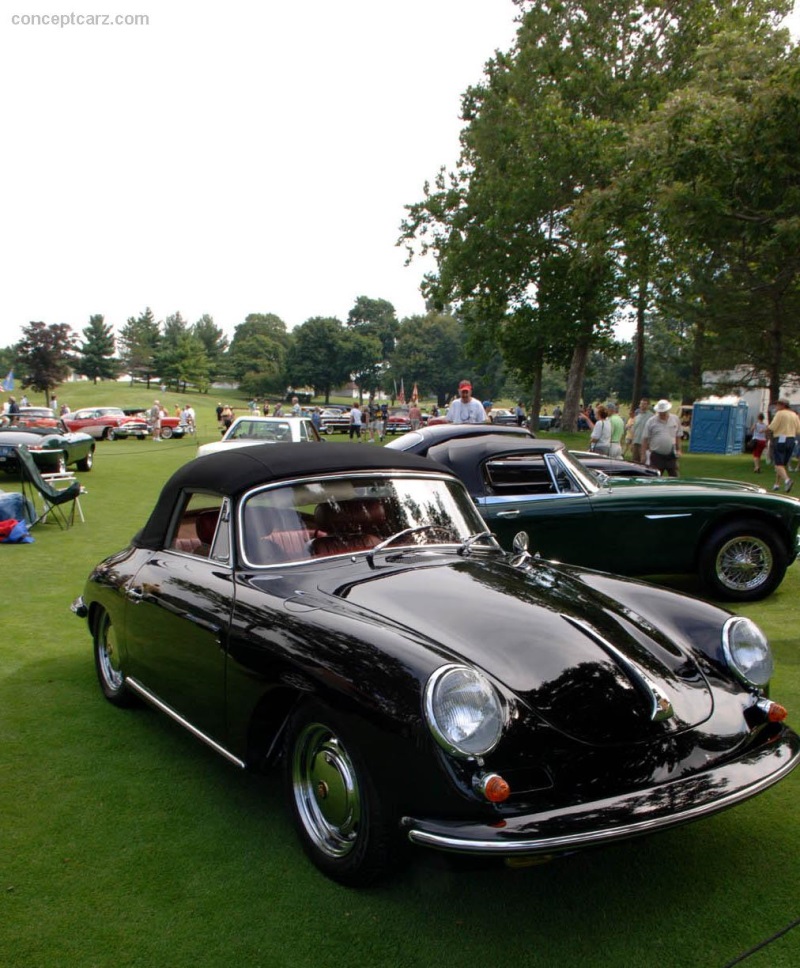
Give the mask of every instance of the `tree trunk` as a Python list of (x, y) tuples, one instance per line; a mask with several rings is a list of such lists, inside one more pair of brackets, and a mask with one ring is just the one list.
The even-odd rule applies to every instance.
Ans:
[(590, 332), (585, 335), (581, 336), (574, 349), (567, 378), (564, 408), (561, 425), (565, 431), (577, 431), (577, 421), (591, 342), (591, 327)]
[(771, 298), (772, 322), (769, 333), (770, 343), (770, 362), (769, 375), (770, 405), (774, 405), (780, 399), (782, 380), (782, 364), (783, 332), (780, 307), (780, 297), (776, 298)]
[(533, 391), (531, 405), (531, 419), (529, 426), (534, 430), (538, 430), (539, 422), (539, 416), (541, 408), (542, 388), (543, 354), (540, 353), (535, 356), (533, 367), (534, 378), (533, 385)]
[(648, 285), (646, 280), (640, 280), (636, 303), (636, 330), (634, 339), (635, 351), (634, 374), (631, 404), (632, 409), (636, 408), (643, 394), (644, 382), (645, 326)]

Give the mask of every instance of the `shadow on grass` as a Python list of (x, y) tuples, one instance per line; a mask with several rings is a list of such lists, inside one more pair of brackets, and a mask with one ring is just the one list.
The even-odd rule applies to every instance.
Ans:
[[(753, 879), (766, 857), (783, 858), (783, 884), (796, 884), (800, 869), (792, 791), (786, 785), (732, 811), (687, 827), (624, 844), (587, 851), (522, 870), (415, 849), (403, 869), (370, 891), (348, 891), (325, 879), (307, 862), (292, 831), (279, 772), (262, 776), (239, 771), (148, 705), (120, 711), (101, 698), (88, 647), (84, 653), (35, 660), (20, 667), (0, 683), (7, 763), (2, 791), (11, 857), (3, 872), (2, 914), (7, 942), (0, 939), (0, 962), (10, 965), (181, 965), (448, 966), (503, 957), (529, 967), (582, 960), (591, 965), (720, 965), (788, 923), (796, 904), (790, 893), (760, 891)], [(792, 948), (795, 939), (788, 935), (770, 958)]]

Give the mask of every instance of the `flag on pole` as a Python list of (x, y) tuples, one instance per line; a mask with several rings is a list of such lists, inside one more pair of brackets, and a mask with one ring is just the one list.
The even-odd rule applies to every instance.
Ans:
[(400, 404), (405, 404), (406, 400), (405, 398), (404, 385), (403, 379), (401, 378), (400, 388), (397, 399)]
[(411, 400), (416, 403), (418, 400), (418, 387), (415, 381), (413, 388), (411, 396)]
[(2, 384), (2, 390), (9, 392), (14, 390), (14, 378), (13, 369), (9, 371), (9, 372)]

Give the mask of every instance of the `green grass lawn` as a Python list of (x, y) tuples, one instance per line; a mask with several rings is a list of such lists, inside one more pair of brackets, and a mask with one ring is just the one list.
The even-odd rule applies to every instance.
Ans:
[[(34, 544), (0, 549), (3, 574), (2, 644), (0, 645), (0, 965), (9, 967), (296, 966), (296, 968), (428, 968), (498, 963), (526, 966), (722, 966), (790, 924), (800, 914), (800, 770), (764, 795), (718, 816), (671, 832), (521, 870), (454, 866), (419, 849), (396, 878), (368, 892), (349, 891), (325, 879), (304, 858), (291, 830), (278, 777), (241, 773), (158, 713), (146, 708), (122, 711), (108, 705), (96, 684), (86, 624), (69, 613), (69, 602), (81, 592), (89, 569), (142, 525), (163, 482), (181, 464), (195, 455), (196, 440), (100, 442), (93, 472), (80, 476), (89, 491), (83, 500), (86, 522), (62, 533), (54, 524), (36, 527)], [(778, 669), (772, 694), (790, 708), (790, 719), (800, 725), (799, 566), (791, 568), (781, 588), (768, 601), (742, 609), (765, 628), (775, 648)], [(684, 457), (683, 473), (751, 479), (749, 458)], [(797, 966), (800, 963), (800, 927), (747, 960), (747, 966)], [(73, 404), (73, 392), (59, 393), (74, 406), (93, 402), (126, 405), (130, 395), (106, 383)], [(198, 410), (201, 440), (214, 439), (216, 397), (190, 397)]]

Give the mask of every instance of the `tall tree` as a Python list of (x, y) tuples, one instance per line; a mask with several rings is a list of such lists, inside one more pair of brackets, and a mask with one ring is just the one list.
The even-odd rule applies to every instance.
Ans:
[(226, 359), (225, 355), (229, 345), (229, 341), (221, 328), (217, 327), (211, 315), (205, 314), (192, 326), (192, 333), (202, 342), (208, 364), (210, 382), (226, 376)]
[(313, 386), (315, 394), (324, 394), (325, 403), (329, 402), (331, 390), (350, 379), (349, 360), (346, 355), (345, 331), (341, 321), (333, 317), (312, 317), (292, 331), (293, 339), (287, 355), (286, 369), (289, 382), (295, 386)]
[(139, 317), (129, 317), (118, 336), (121, 363), (130, 375), (132, 383), (135, 379), (144, 380), (149, 388), (151, 380), (156, 374), (155, 360), (161, 338), (160, 325), (155, 319), (151, 310), (148, 306)]
[[(463, 99), (462, 153), (455, 173), (440, 172), (433, 187), (426, 185), (424, 200), (409, 207), (402, 238), (412, 251), (433, 252), (438, 272), (425, 280), (425, 290), (437, 299), (475, 300), (483, 306), (486, 340), (494, 340), (509, 314), (539, 326), (540, 291), (549, 265), (558, 265), (563, 277), (559, 339), (571, 347), (564, 422), (574, 426), (589, 352), (606, 336), (615, 299), (620, 303), (635, 294), (648, 295), (650, 223), (630, 221), (618, 238), (586, 231), (576, 212), (583, 195), (605, 189), (621, 172), (631, 125), (692, 75), (694, 53), (718, 30), (719, 19), (733, 8), (739, 17), (786, 6), (782, 3), (704, 0), (549, 0), (516, 0), (523, 14), (514, 49), (489, 61), (484, 82), (468, 90)], [(542, 339), (530, 341), (535, 348), (547, 343)]]
[(357, 297), (353, 306), (348, 315), (347, 324), (363, 335), (375, 337), (380, 341), (381, 347), (380, 361), (385, 361), (390, 357), (395, 345), (399, 324), (393, 304), (385, 299), (369, 297), (362, 295)]
[(113, 327), (105, 323), (103, 314), (90, 315), (89, 324), (82, 332), (84, 340), (79, 349), (79, 366), (81, 373), (90, 379), (96, 384), (98, 380), (115, 379), (119, 373), (119, 361), (114, 358), (115, 346)]
[(47, 325), (39, 320), (23, 327), (22, 338), (16, 349), (16, 364), (20, 371), (22, 387), (32, 387), (37, 391), (45, 393), (46, 400), (49, 406), (51, 391), (68, 376), (76, 361), (77, 343), (77, 336), (68, 324), (55, 324)]
[(185, 391), (187, 384), (191, 384), (202, 392), (206, 392), (209, 385), (209, 363), (203, 343), (191, 330), (179, 311), (178, 312), (167, 317), (164, 323), (163, 333), (155, 359), (155, 364), (162, 382), (168, 385), (173, 385), (178, 392)]
[(800, 49), (787, 46), (787, 35), (765, 23), (755, 24), (734, 22), (701, 52), (695, 78), (675, 97), (669, 100), (637, 131), (635, 164), (655, 173), (659, 183), (653, 200), (677, 267), (672, 294), (681, 296), (681, 310), (696, 321), (693, 383), (699, 389), (701, 368), (744, 364), (767, 375), (773, 401), (777, 398), (786, 374), (800, 368)]
[(249, 314), (244, 321), (236, 327), (228, 354), (233, 375), (245, 392), (257, 394), (282, 390), (286, 385), (285, 362), (290, 340), (284, 323), (276, 314)]
[(407, 318), (401, 322), (395, 350), (392, 357), (392, 372), (398, 383), (402, 378), (407, 395), (411, 389), (416, 382), (422, 395), (434, 395), (440, 406), (444, 406), (455, 391), (459, 382), (470, 370), (465, 351), (465, 336), (463, 324), (453, 316), (432, 311), (423, 316), (418, 315)]

